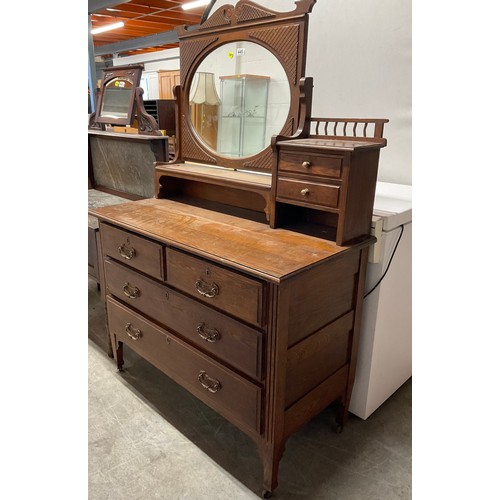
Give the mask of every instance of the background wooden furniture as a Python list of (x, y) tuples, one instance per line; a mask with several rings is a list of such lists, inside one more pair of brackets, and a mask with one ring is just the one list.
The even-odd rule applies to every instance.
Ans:
[(174, 99), (173, 88), (180, 84), (180, 70), (162, 70), (158, 71), (158, 75), (159, 95), (160, 99)]
[(160, 130), (165, 131), (165, 135), (170, 137), (175, 136), (176, 132), (175, 125), (175, 100), (171, 99), (153, 99), (149, 100), (144, 100), (144, 106), (146, 110), (157, 122)]
[[(169, 132), (175, 133), (175, 116), (173, 103), (155, 102), (156, 117), (147, 114), (142, 98), (142, 89), (138, 87), (143, 65), (132, 66), (111, 68), (104, 73), (103, 88), (99, 95), (96, 111), (89, 117), (88, 144), (88, 170), (89, 208), (121, 203), (129, 199), (139, 199), (153, 196), (153, 177), (152, 164), (156, 161), (167, 161), (169, 157), (169, 139), (159, 131), (156, 116), (160, 118), (162, 125), (169, 127)], [(88, 261), (89, 275), (94, 278), (99, 286), (101, 279), (99, 250), (98, 241), (99, 237), (97, 220), (89, 215), (88, 234)], [(103, 130), (105, 125), (114, 125), (121, 126), (137, 124), (139, 133), (120, 133)]]
[[(118, 369), (123, 369), (125, 348), (131, 348), (254, 439), (263, 463), (263, 497), (269, 497), (278, 484), (278, 468), (288, 437), (330, 404), (337, 404), (337, 431), (341, 431), (346, 420), (355, 373), (368, 249), (374, 241), (365, 225), (366, 214), (372, 207), (380, 148), (386, 145), (379, 132), (376, 137), (338, 132), (314, 136), (314, 119), (310, 117), (312, 80), (304, 78), (307, 18), (316, 0), (298, 0), (292, 12), (276, 12), (247, 0), (242, 0), (235, 6), (222, 6), (198, 30), (180, 31), (181, 83), (176, 88), (178, 136), (175, 160), (155, 163), (155, 198), (90, 210), (99, 219), (110, 337)], [(236, 40), (261, 45), (278, 58), (285, 71), (292, 99), (280, 134), (253, 155), (234, 159), (214, 150), (197, 134), (190, 117), (189, 98), (191, 83), (201, 62), (217, 49)], [(359, 120), (365, 131), (371, 120)], [(376, 120), (378, 127), (386, 120)]]

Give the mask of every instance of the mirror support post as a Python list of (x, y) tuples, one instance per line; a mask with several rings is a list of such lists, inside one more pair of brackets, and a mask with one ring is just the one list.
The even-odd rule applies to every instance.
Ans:
[(95, 94), (97, 86), (97, 82), (94, 50), (93, 37), (91, 33), (92, 24), (91, 23), (91, 16), (89, 13), (88, 18), (88, 86), (90, 95), (91, 113), (95, 112), (96, 105), (95, 100)]

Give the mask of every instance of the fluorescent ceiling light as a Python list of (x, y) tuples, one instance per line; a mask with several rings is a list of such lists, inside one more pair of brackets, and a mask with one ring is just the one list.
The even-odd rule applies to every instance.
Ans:
[(115, 29), (120, 28), (124, 26), (124, 22), (120, 21), (120, 22), (115, 23), (91, 30), (91, 34), (96, 34), (104, 32)]
[(199, 7), (205, 6), (209, 4), (211, 0), (198, 0), (196, 1), (189, 2), (187, 3), (182, 5), (182, 9), (185, 10), (193, 9)]

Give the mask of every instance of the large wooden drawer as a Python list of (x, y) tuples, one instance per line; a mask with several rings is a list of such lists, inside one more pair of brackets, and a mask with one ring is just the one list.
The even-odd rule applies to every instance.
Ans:
[(308, 182), (301, 180), (297, 180), (285, 178), (279, 178), (277, 186), (277, 198), (293, 200), (300, 202), (306, 205), (321, 205), (322, 207), (337, 208), (339, 203), (340, 189), (339, 185), (324, 184), (313, 182)]
[(262, 313), (263, 305), (263, 284), (259, 281), (204, 260), (173, 249), (168, 247), (167, 252), (168, 283), (177, 288), (215, 307), (225, 311), (243, 320), (256, 325), (263, 325)]
[(112, 298), (107, 297), (109, 329), (111, 336), (127, 345), (178, 383), (236, 425), (255, 431), (260, 432), (261, 402), (261, 388), (239, 376), (168, 333), (143, 317), (120, 304)]
[(120, 264), (106, 259), (104, 265), (108, 292), (166, 327), (231, 366), (257, 379), (261, 379), (262, 351), (262, 333), (195, 301)]
[(312, 154), (302, 152), (298, 153), (282, 152), (279, 157), (278, 169), (284, 173), (288, 172), (305, 174), (310, 175), (317, 175), (332, 178), (340, 179), (342, 174), (342, 166), (343, 158), (339, 156)]
[(102, 244), (103, 254), (118, 260), (153, 277), (164, 280), (165, 276), (164, 267), (164, 248), (161, 244), (127, 231), (105, 224), (101, 224), (100, 229)]

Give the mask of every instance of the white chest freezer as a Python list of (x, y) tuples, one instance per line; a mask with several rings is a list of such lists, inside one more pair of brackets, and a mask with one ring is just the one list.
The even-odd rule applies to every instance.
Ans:
[(412, 318), (411, 277), (412, 217), (412, 203), (411, 186), (379, 182), (377, 186), (372, 224), (372, 233), (378, 238), (378, 242), (371, 248), (367, 272), (364, 303), (355, 381), (349, 411), (365, 420), (406, 381), (412, 376)]

